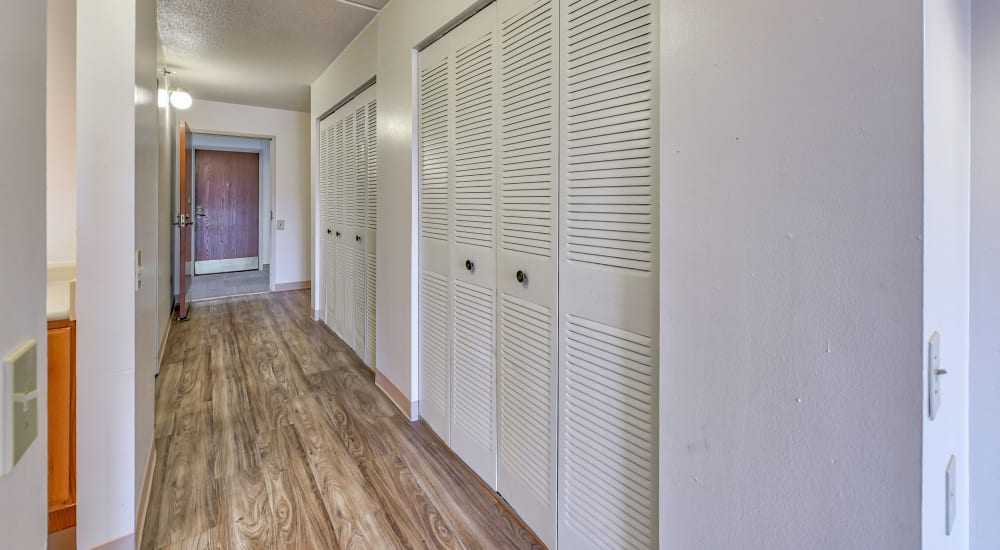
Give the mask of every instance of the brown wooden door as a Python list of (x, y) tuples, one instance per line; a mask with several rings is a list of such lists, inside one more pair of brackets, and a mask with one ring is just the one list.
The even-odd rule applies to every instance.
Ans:
[(192, 174), (192, 163), (193, 149), (191, 131), (185, 121), (181, 121), (179, 132), (180, 169), (179, 188), (180, 205), (176, 223), (179, 228), (179, 276), (180, 280), (178, 301), (179, 305), (178, 319), (185, 322), (188, 318), (186, 296), (190, 281), (189, 277), (188, 266), (191, 256), (190, 250), (191, 242), (191, 192), (193, 187), (190, 181)]
[(259, 155), (255, 153), (198, 150), (196, 154), (195, 235), (195, 274), (259, 269)]

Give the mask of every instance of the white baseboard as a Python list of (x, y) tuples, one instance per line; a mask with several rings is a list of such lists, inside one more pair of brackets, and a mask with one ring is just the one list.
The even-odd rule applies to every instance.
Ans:
[(138, 504), (137, 514), (135, 528), (135, 539), (137, 548), (141, 543), (145, 524), (145, 520), (151, 495), (152, 483), (156, 464), (155, 441), (155, 437), (150, 448), (142, 490)]
[(375, 384), (410, 421), (417, 421), (419, 412), (418, 400), (410, 400), (385, 376), (380, 372), (376, 371)]
[(164, 357), (166, 353), (166, 348), (173, 322), (173, 307), (171, 309), (166, 327), (160, 341), (156, 367), (156, 373), (158, 374), (163, 362)]
[(285, 283), (275, 284), (275, 292), (289, 291), (294, 290), (307, 289), (311, 288), (311, 281), (304, 281)]

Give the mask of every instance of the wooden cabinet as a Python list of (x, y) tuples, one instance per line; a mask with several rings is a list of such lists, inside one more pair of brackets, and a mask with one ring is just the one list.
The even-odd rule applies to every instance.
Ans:
[(76, 522), (76, 372), (75, 364), (76, 346), (76, 321), (49, 321), (48, 328), (48, 447), (49, 454), (48, 475), (49, 529), (50, 533), (74, 526)]

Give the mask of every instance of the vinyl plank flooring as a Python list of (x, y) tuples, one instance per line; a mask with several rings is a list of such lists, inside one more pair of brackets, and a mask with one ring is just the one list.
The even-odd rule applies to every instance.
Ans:
[(374, 376), (337, 336), (312, 318), (310, 292), (296, 291), (224, 299), (192, 304), (189, 322), (174, 324), (157, 383), (155, 421), (157, 462), (142, 549), (205, 549), (300, 548), (304, 549), (541, 548), (536, 541), (468, 468), (447, 449), (422, 422), (409, 422), (374, 384)]

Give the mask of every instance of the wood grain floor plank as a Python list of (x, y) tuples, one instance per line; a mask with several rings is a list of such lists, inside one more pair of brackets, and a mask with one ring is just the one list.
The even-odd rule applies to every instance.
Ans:
[(376, 499), (355, 463), (349, 459), (349, 454), (341, 442), (336, 436), (334, 427), (324, 413), (322, 404), (314, 395), (298, 397), (291, 403), (293, 426), (303, 448), (315, 482), (331, 522), (335, 526), (358, 521), (379, 509)]
[(142, 549), (306, 549), (539, 548), (534, 539), (479, 481), (422, 423), (409, 423), (373, 382), (374, 375), (336, 335), (312, 319), (310, 292), (296, 291), (196, 303), (190, 309), (190, 321), (173, 326), (156, 390), (156, 447), (158, 456)]
[(277, 548), (337, 548), (336, 537), (319, 492), (314, 483), (304, 453), (291, 426), (281, 426), (274, 430), (263, 433), (261, 438), (264, 476), (271, 506), (271, 515), (274, 522), (274, 542)]

